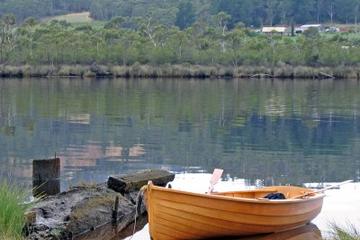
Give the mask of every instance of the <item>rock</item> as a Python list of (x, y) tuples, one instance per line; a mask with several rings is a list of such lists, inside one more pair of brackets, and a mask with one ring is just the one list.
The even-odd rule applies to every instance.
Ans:
[[(31, 211), (36, 212), (36, 223), (29, 226), (29, 235), (26, 239), (62, 239), (60, 240), (72, 239), (75, 237), (94, 230), (100, 226), (111, 223), (112, 219), (112, 214), (115, 198), (119, 196), (119, 207), (117, 213), (117, 217), (119, 220), (119, 229), (125, 228), (134, 221), (135, 213), (135, 205), (127, 199), (114, 191), (101, 186), (93, 187), (78, 187), (64, 193), (54, 196), (48, 197), (35, 204)], [(39, 231), (39, 226), (42, 226)]]
[(140, 190), (142, 186), (146, 185), (150, 179), (155, 185), (162, 186), (166, 186), (167, 183), (173, 181), (176, 175), (164, 170), (146, 170), (144, 171), (133, 174), (122, 176), (110, 176), (107, 183), (109, 188), (113, 190), (122, 194)]
[[(103, 184), (84, 186), (73, 188), (71, 190), (52, 196), (45, 197), (34, 204), (33, 208), (29, 210), (29, 220), (25, 230), (28, 240), (65, 240), (79, 238), (92, 232), (96, 235), (105, 229), (112, 229), (113, 233), (109, 233), (116, 235), (127, 229), (130, 224), (134, 222), (136, 213), (139, 221), (145, 221), (148, 219), (140, 219), (147, 215), (144, 200), (141, 196), (140, 188), (150, 180), (159, 185), (164, 186), (170, 181), (174, 180), (174, 175), (166, 171), (158, 170), (149, 170), (138, 173), (124, 176), (118, 178), (112, 177), (112, 184)], [(114, 205), (116, 197), (119, 199), (118, 210), (114, 213)], [(117, 192), (107, 187), (107, 185), (112, 186), (121, 191)], [(116, 216), (117, 221), (114, 227), (113, 216)], [(136, 203), (139, 196), (139, 201), (138, 206)], [(34, 214), (37, 220), (34, 223)], [(122, 196), (119, 192), (125, 193)]]
[(29, 211), (25, 212), (25, 220), (26, 224), (34, 224), (36, 221), (36, 212), (34, 211)]

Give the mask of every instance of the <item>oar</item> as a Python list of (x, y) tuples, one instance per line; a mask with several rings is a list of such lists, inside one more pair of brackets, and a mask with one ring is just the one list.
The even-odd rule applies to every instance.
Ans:
[(210, 185), (208, 190), (208, 194), (211, 194), (213, 191), (215, 185), (217, 184), (221, 177), (223, 172), (223, 169), (214, 169), (214, 171), (210, 180)]
[(324, 191), (332, 189), (339, 186), (353, 182), (355, 180), (349, 180), (336, 184), (332, 185), (316, 191), (304, 193), (304, 194), (293, 197), (291, 198), (294, 199), (303, 198), (308, 196), (311, 195), (318, 193), (323, 193)]

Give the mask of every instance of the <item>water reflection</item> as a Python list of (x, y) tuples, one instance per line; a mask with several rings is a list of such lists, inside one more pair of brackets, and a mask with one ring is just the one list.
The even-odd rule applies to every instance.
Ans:
[[(211, 238), (214, 240), (226, 239), (231, 240), (323, 240), (321, 232), (316, 225), (310, 224), (300, 228), (292, 230), (279, 233), (266, 234), (262, 235), (244, 237), (230, 238)], [(130, 239), (133, 234), (133, 225), (131, 225), (122, 232), (118, 233), (116, 231), (112, 226), (108, 225), (89, 233), (75, 239), (82, 240), (113, 240)], [(142, 218), (138, 224), (136, 230), (137, 231), (141, 230), (146, 224), (145, 218)], [(148, 236), (143, 238), (143, 240), (151, 238)], [(143, 231), (147, 231), (147, 228), (142, 230)]]
[(248, 237), (240, 238), (235, 238), (232, 240), (286, 240), (323, 240), (321, 232), (316, 225), (312, 224), (310, 224), (300, 228), (284, 232), (265, 235)]
[(301, 184), (305, 182), (340, 181), (347, 179), (358, 179), (360, 172), (360, 121), (358, 117), (360, 108), (360, 86), (358, 81), (315, 81), (241, 80), (121, 80), (39, 79), (25, 80), (10, 79), (0, 81), (0, 162), (2, 166), (0, 176), (9, 176), (28, 183), (31, 178), (31, 159), (51, 158), (55, 153), (61, 158), (62, 188), (80, 181), (103, 181), (110, 174), (124, 173), (147, 167), (162, 167), (178, 172), (184, 171), (193, 172), (200, 171), (211, 172), (214, 167), (222, 167), (231, 178), (236, 177), (249, 179), (253, 185), (258, 178), (265, 184)]
[(142, 215), (144, 216), (139, 216), (139, 218), (136, 223), (136, 225), (132, 224), (131, 224), (120, 232), (118, 231), (118, 227), (111, 224), (108, 224), (101, 227), (85, 234), (74, 238), (76, 240), (116, 240), (125, 239), (132, 236), (135, 230), (135, 233), (142, 230), (147, 223), (147, 215)]

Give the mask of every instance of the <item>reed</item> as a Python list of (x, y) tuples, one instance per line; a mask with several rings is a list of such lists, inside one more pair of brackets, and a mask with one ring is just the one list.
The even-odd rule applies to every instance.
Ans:
[(327, 78), (346, 79), (355, 79), (360, 80), (360, 68), (356, 67), (338, 67), (334, 68), (324, 67), (300, 66), (294, 66), (286, 64), (281, 64), (273, 67), (265, 66), (255, 66), (245, 65), (241, 66), (217, 65), (176, 64), (151, 65), (147, 64), (141, 64), (137, 62), (132, 65), (83, 65), (79, 64), (71, 65), (26, 65), (20, 66), (0, 65), (0, 77), (48, 77), (52, 76), (69, 77), (73, 76), (86, 78), (107, 77), (140, 78), (236, 78), (272, 78), (295, 79), (323, 79)]
[(25, 225), (25, 220), (24, 216), (27, 206), (23, 204), (26, 198), (26, 193), (20, 189), (6, 182), (2, 182), (0, 185), (0, 240), (10, 239), (15, 240), (22, 239), (22, 232)]
[(336, 225), (333, 225), (332, 228), (332, 238), (329, 240), (360, 240), (360, 232), (352, 225), (346, 229), (343, 228)]

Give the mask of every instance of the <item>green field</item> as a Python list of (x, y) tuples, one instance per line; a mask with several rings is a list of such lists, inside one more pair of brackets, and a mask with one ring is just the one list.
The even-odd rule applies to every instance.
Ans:
[(78, 13), (74, 13), (62, 15), (60, 15), (52, 17), (43, 18), (41, 22), (49, 22), (53, 20), (62, 21), (66, 21), (66, 22), (71, 24), (76, 27), (83, 26), (90, 26), (95, 29), (100, 28), (102, 28), (106, 22), (107, 21), (101, 21), (92, 19), (90, 15), (90, 12), (80, 12)]
[(65, 21), (69, 23), (90, 23), (94, 21), (90, 16), (90, 12), (82, 12), (80, 13), (74, 13), (63, 15), (56, 16), (48, 18), (44, 18), (44, 21), (58, 20), (59, 21)]

